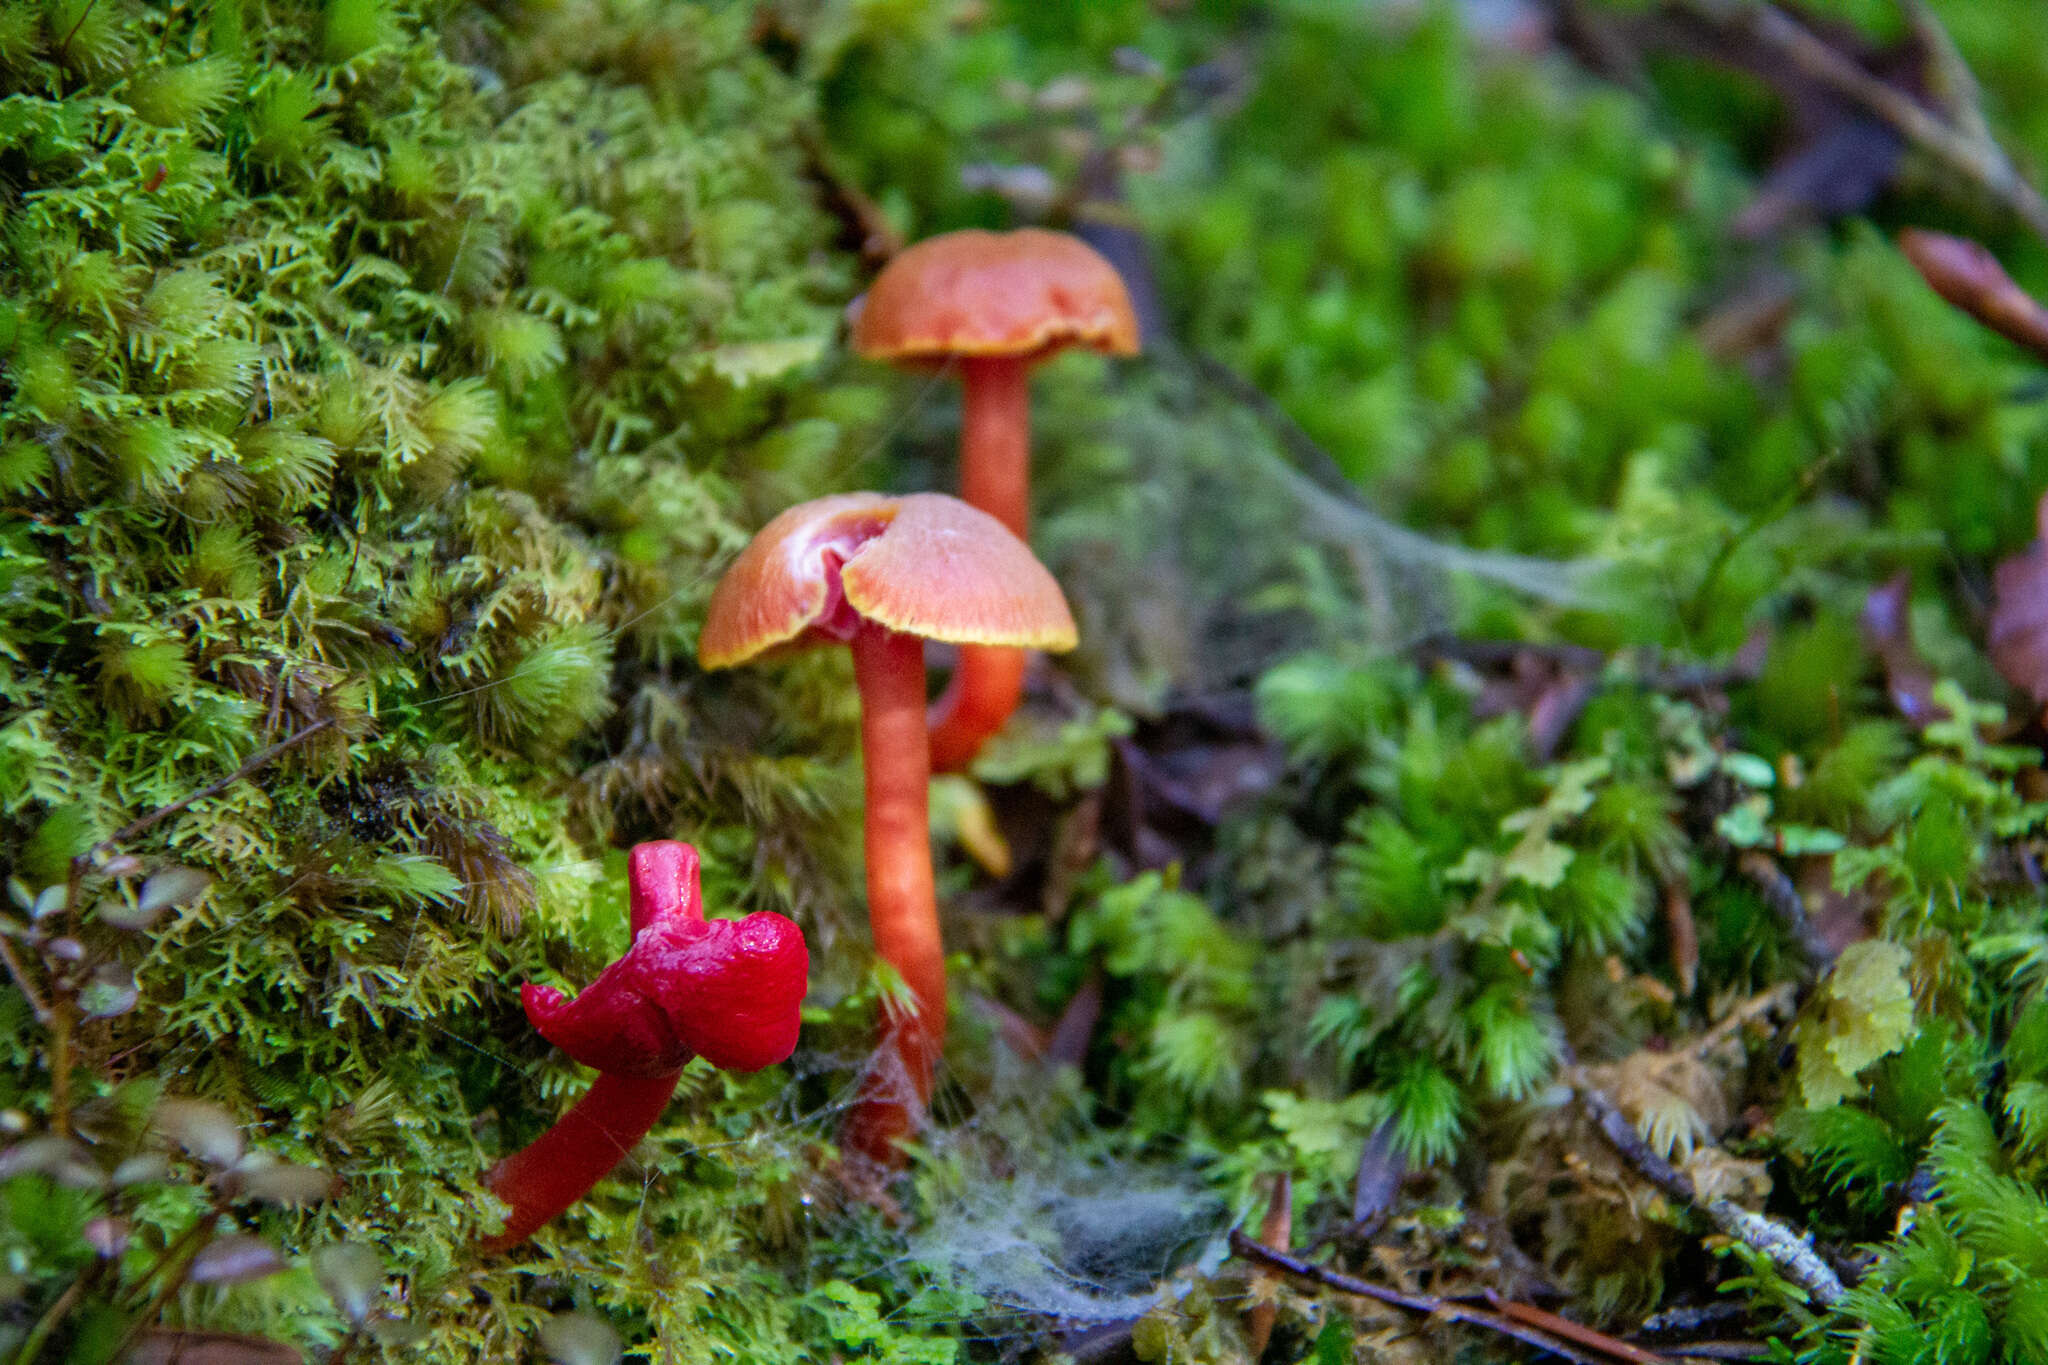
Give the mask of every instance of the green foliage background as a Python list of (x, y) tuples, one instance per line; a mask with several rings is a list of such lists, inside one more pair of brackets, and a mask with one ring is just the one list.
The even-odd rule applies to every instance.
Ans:
[[(1527, 1248), (1586, 1310), (1627, 1325), (1688, 1278), (1719, 1278), (1811, 1361), (2032, 1360), (2048, 1353), (2042, 1152), (2048, 1151), (2048, 925), (2025, 869), (2040, 851), (2039, 747), (2010, 737), (1979, 642), (1989, 566), (2026, 541), (2048, 464), (2038, 365), (1950, 311), (1861, 218), (1748, 245), (1729, 237), (1774, 115), (1767, 96), (1703, 66), (1660, 65), (1646, 97), (1474, 41), (1449, 10), (1209, 3), (741, 4), (584, 0), (520, 7), (16, 0), (0, 7), (0, 664), (0, 808), (17, 942), (73, 855), (310, 724), (319, 737), (149, 833), (134, 851), (214, 878), (140, 935), (121, 926), (138, 879), (95, 879), (73, 932), (119, 996), (76, 1037), (81, 1113), (101, 1175), (137, 1149), (159, 1091), (222, 1104), (260, 1148), (338, 1173), (342, 1194), (307, 1211), (232, 1211), (298, 1263), (250, 1286), (182, 1290), (166, 1320), (331, 1347), (349, 1328), (300, 1257), (344, 1239), (376, 1248), (386, 1304), (438, 1359), (508, 1359), (550, 1314), (591, 1310), (653, 1360), (978, 1359), (1036, 1329), (975, 1330), (990, 1285), (930, 1275), (878, 1215), (825, 1208), (825, 1107), (865, 1036), (852, 715), (839, 660), (706, 680), (690, 662), (709, 584), (750, 528), (788, 501), (846, 487), (945, 481), (948, 400), (838, 358), (838, 313), (862, 279), (814, 180), (814, 148), (913, 235), (1012, 216), (967, 168), (1040, 168), (1059, 186), (1111, 151), (1180, 345), (1218, 358), (1268, 392), (1375, 507), (1472, 545), (1595, 563), (1602, 576), (1569, 605), (1450, 580), (1438, 623), (1472, 634), (1718, 661), (1766, 627), (1762, 674), (1712, 694), (1655, 686), (1647, 654), (1620, 656), (1554, 753), (1535, 755), (1521, 717), (1475, 715), (1476, 676), (1364, 648), (1348, 596), (1312, 570), (1257, 599), (1301, 652), (1244, 675), (1285, 771), (1220, 825), (1199, 868), (1088, 867), (1060, 902), (975, 937), (965, 983), (1042, 1018), (1099, 970), (1106, 1024), (1062, 1103), (1076, 1151), (1193, 1170), (1238, 1213), (1266, 1173), (1291, 1171), (1308, 1227), (1339, 1224), (1361, 1148), (1381, 1128), (1438, 1182), (1408, 1196), (1406, 1237), (1455, 1262), (1459, 1220), (1487, 1209), (1476, 1166), (1535, 1160), (1565, 1058), (1616, 1065), (1806, 971), (1741, 855), (1768, 848), (1861, 904), (1875, 933), (1809, 994), (1788, 1067), (1758, 1038), (1722, 1088), (1770, 1117), (1725, 1142), (1771, 1173), (1773, 1210), (1871, 1258), (1849, 1300), (1827, 1313), (1769, 1271), (1610, 1215)], [(539, 1131), (582, 1084), (520, 1021), (517, 982), (580, 983), (623, 942), (623, 846), (673, 834), (703, 847), (713, 907), (789, 911), (811, 932), (819, 984), (799, 1065), (747, 1081), (691, 1072), (643, 1161), (512, 1258), (479, 1262), (482, 1167)], [(1049, 558), (1082, 560), (1148, 473), (1129, 453), (1164, 442), (1214, 461), (1272, 433), (1221, 419), (1172, 346), (1135, 369), (1062, 361), (1041, 382)], [(194, 1164), (110, 1197), (33, 1172), (0, 1182), (0, 1352), (94, 1262), (84, 1222), (106, 1196), (133, 1222), (129, 1278), (207, 1211)], [(2022, 0), (1937, 6), (1985, 83), (1991, 117), (2030, 169), (2048, 163), (2046, 19)], [(1917, 730), (1896, 718), (1854, 625), (1868, 589), (1902, 569), (1950, 718)], [(991, 754), (981, 772), (1068, 805), (1105, 782), (1108, 709)], [(0, 1113), (33, 1134), (53, 1108), (45, 1036), (21, 993), (0, 986)], [(1911, 163), (1875, 214), (1971, 227), (2028, 278), (2041, 251)], [(1148, 1358), (1232, 1358), (1242, 1329), (1206, 1286), (1154, 1312), (1135, 1339)], [(978, 1143), (1029, 1148), (999, 1113), (1001, 1054), (971, 1025), (953, 1058)], [(1781, 340), (1744, 354), (1710, 345), (1716, 309), (1757, 286), (1787, 297)], [(913, 1226), (1002, 1156), (937, 1145), (907, 1194)], [(1354, 1329), (1309, 1297), (1287, 1297), (1277, 1352), (1332, 1358)], [(76, 1360), (104, 1359), (135, 1313), (96, 1292), (55, 1341)], [(1678, 887), (1701, 926), (1697, 990), (1680, 992), (1658, 907)], [(1095, 704), (1156, 705), (1174, 672), (1127, 687), (1099, 660), (1079, 673)], [(1651, 1135), (1725, 1135), (1682, 1095), (1641, 1115)], [(1879, 42), (1901, 33), (1889, 4), (1826, 7)]]

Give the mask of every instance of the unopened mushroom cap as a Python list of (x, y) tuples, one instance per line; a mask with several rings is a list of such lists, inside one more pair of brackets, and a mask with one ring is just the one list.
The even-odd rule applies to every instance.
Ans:
[(699, 660), (707, 670), (738, 665), (779, 646), (795, 643), (815, 627), (832, 627), (845, 612), (903, 633), (941, 641), (1062, 651), (1076, 644), (1076, 628), (1058, 584), (1027, 547), (996, 519), (947, 495), (850, 493), (816, 500), (785, 510), (758, 533), (715, 588), (699, 644)]
[(1078, 237), (1029, 227), (1008, 233), (968, 230), (946, 233), (917, 243), (894, 257), (872, 284), (852, 323), (853, 348), (867, 358), (911, 362), (937, 362), (952, 357), (1041, 357), (1068, 345), (1082, 345), (1113, 354), (1135, 354), (1139, 348), (1138, 323), (1123, 281), (1111, 264)]

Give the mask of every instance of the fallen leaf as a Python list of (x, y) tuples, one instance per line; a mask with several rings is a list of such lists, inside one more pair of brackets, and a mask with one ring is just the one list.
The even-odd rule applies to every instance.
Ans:
[(1901, 231), (1897, 240), (1902, 251), (1936, 293), (1946, 301), (2003, 336), (2040, 354), (2048, 355), (2048, 310), (2015, 282), (1992, 253), (1974, 240), (1910, 227)]
[(351, 1323), (360, 1325), (366, 1320), (382, 1294), (384, 1279), (383, 1264), (377, 1252), (366, 1244), (341, 1242), (321, 1246), (312, 1253), (311, 1262), (316, 1279), (342, 1313)]
[(190, 1263), (188, 1278), (197, 1284), (239, 1284), (265, 1278), (283, 1271), (288, 1266), (277, 1249), (261, 1238), (251, 1234), (236, 1233), (221, 1237), (202, 1248)]
[(1932, 669), (1922, 660), (1912, 636), (1909, 615), (1910, 575), (1904, 570), (1868, 594), (1859, 622), (1864, 644), (1880, 660), (1885, 672), (1887, 693), (1899, 713), (1917, 726), (1946, 717), (1946, 711), (1934, 702), (1932, 694), (1936, 679)]
[(196, 1100), (166, 1099), (157, 1106), (151, 1120), (153, 1128), (203, 1162), (220, 1167), (231, 1166), (242, 1156), (243, 1139), (233, 1117), (219, 1106)]
[(1869, 206), (1897, 171), (1905, 143), (1895, 130), (1871, 117), (1845, 113), (1775, 162), (1752, 200), (1737, 214), (1730, 227), (1737, 238), (1753, 241), (1772, 236), (1789, 226), (1812, 219), (1827, 220), (1855, 213)]
[(144, 1334), (125, 1358), (128, 1365), (302, 1365), (304, 1358), (299, 1351), (285, 1344), (254, 1336), (225, 1333), (154, 1329)]
[(2048, 705), (2048, 493), (2037, 503), (2037, 522), (2042, 534), (2018, 554), (2000, 563), (1994, 574), (1994, 602), (1989, 624), (1987, 647), (1994, 665), (2009, 682), (2029, 693), (2037, 703)]
[(1357, 1236), (1371, 1236), (1393, 1211), (1396, 1198), (1407, 1172), (1407, 1162), (1396, 1140), (1396, 1124), (1390, 1119), (1380, 1125), (1364, 1143), (1355, 1179), (1352, 1212), (1352, 1227)]
[(590, 1313), (572, 1312), (554, 1316), (542, 1324), (538, 1333), (541, 1345), (551, 1359), (561, 1365), (614, 1365), (620, 1355), (621, 1343), (617, 1333), (603, 1320)]

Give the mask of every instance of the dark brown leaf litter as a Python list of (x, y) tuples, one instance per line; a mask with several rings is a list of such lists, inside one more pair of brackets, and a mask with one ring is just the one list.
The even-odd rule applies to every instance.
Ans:
[(1213, 851), (1215, 829), (1229, 812), (1272, 789), (1285, 773), (1285, 751), (1258, 728), (1249, 692), (1233, 691), (1184, 698), (1174, 703), (1158, 718), (1141, 723), (1131, 736), (1113, 741), (1115, 762), (1104, 815), (1105, 840), (1137, 867), (1162, 868), (1179, 862), (1199, 881), (1200, 867)]
[(1865, 646), (1882, 663), (1887, 695), (1901, 715), (1917, 727), (1944, 718), (1947, 712), (1933, 701), (1934, 672), (1921, 656), (1912, 636), (1909, 614), (1910, 575), (1903, 571), (1870, 592), (1858, 621)]
[(2042, 535), (1996, 568), (1993, 581), (1994, 595), (1987, 645), (1993, 663), (2007, 680), (2030, 695), (2037, 704), (2048, 705), (2048, 493), (2037, 503), (2037, 523)]

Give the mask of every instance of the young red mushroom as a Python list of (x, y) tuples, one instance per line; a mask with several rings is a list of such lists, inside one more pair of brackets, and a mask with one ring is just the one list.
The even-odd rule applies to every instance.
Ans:
[(808, 969), (807, 949), (796, 925), (781, 915), (762, 911), (738, 920), (707, 920), (702, 912), (698, 853), (689, 843), (663, 841), (638, 844), (629, 853), (631, 947), (572, 1000), (553, 988), (528, 983), (522, 987), (522, 1005), (536, 1031), (576, 1061), (601, 1073), (586, 1096), (535, 1142), (492, 1167), (482, 1183), (511, 1209), (504, 1230), (481, 1243), (486, 1252), (515, 1246), (582, 1197), (649, 1131), (673, 1094), (684, 1065), (696, 1054), (725, 1070), (754, 1071), (783, 1060), (794, 1050)]
[(824, 498), (788, 509), (757, 534), (715, 588), (700, 640), (699, 659), (708, 670), (738, 665), (779, 647), (836, 641), (850, 645), (862, 714), (868, 899), (876, 953), (902, 976), (915, 1009), (887, 1025), (881, 1059), (901, 1063), (901, 1078), (871, 1068), (844, 1134), (846, 1149), (886, 1164), (896, 1160), (896, 1140), (912, 1132), (928, 1100), (946, 1026), (946, 983), (929, 844), (923, 639), (1065, 651), (1075, 645), (1075, 626), (1058, 586), (1024, 544), (992, 517), (945, 495), (856, 493)]
[[(1029, 540), (1029, 368), (1073, 344), (1123, 356), (1138, 352), (1138, 322), (1121, 278), (1107, 260), (1077, 237), (1030, 227), (1005, 234), (969, 229), (927, 239), (898, 254), (880, 273), (858, 307), (852, 323), (852, 346), (863, 356), (926, 369), (958, 361), (963, 384), (960, 493), (966, 502), (998, 518), (1021, 540)], [(963, 645), (954, 678), (929, 717), (932, 766), (940, 773), (964, 768), (1014, 711), (1021, 695), (1026, 658), (1020, 650)]]

